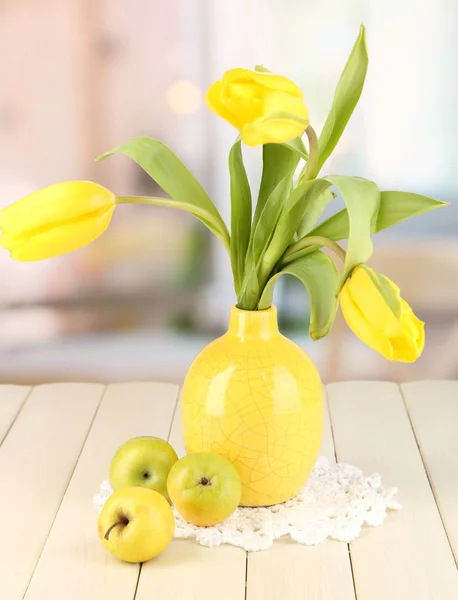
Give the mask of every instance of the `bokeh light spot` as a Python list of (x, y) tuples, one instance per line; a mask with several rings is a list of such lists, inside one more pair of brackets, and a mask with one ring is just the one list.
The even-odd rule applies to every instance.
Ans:
[(199, 87), (195, 84), (186, 80), (177, 80), (168, 87), (166, 94), (167, 103), (173, 112), (179, 114), (190, 114), (195, 112), (200, 106), (202, 99), (202, 93)]

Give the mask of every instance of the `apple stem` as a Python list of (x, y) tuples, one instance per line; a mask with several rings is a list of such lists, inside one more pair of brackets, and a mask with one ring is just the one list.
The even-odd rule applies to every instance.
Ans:
[(129, 521), (125, 518), (123, 518), (123, 519), (115, 523), (111, 526), (109, 528), (105, 534), (104, 538), (107, 540), (109, 539), (109, 536), (112, 530), (116, 527), (120, 525), (126, 526), (127, 525)]

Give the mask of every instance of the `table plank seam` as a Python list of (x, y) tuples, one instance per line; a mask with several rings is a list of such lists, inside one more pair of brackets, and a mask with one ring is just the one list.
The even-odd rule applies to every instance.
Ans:
[[(57, 517), (58, 515), (72, 479), (88, 437), (93, 425), (95, 419), (99, 411), (100, 407), (108, 386), (106, 385), (100, 397), (95, 411), (85, 436), (82, 442), (80, 450), (77, 457), (73, 468), (70, 473), (54, 517), (49, 527), (39, 555), (28, 581), (23, 594), (23, 598), (27, 597), (28, 590), (38, 565), (40, 561)], [(36, 389), (34, 385), (31, 390)]]
[[(325, 402), (325, 410), (327, 410), (328, 414), (333, 444), (334, 452), (334, 457), (337, 463), (338, 461), (337, 451), (334, 434), (334, 429), (331, 410), (329, 402)], [(355, 600), (357, 600), (356, 584), (351, 553), (351, 544), (347, 543), (347, 548), (351, 573), (352, 577), (353, 589)]]
[(456, 556), (448, 534), (440, 507), (435, 494), (434, 487), (427, 465), (426, 461), (423, 454), (408, 407), (401, 384), (399, 387), (402, 398), (407, 414), (409, 422), (418, 450), (431, 492), (434, 500), (445, 535), (456, 566), (458, 569), (458, 556)]
[(136, 600), (138, 590), (139, 586), (143, 563), (140, 563), (139, 566), (136, 584), (133, 597), (133, 600)]
[[(178, 385), (177, 389), (176, 398), (172, 414), (168, 432), (167, 437), (167, 441), (171, 440), (170, 439), (173, 424), (176, 413), (180, 398), (180, 388)], [(134, 592), (133, 599), (131, 600), (136, 600), (139, 587), (140, 581), (143, 565), (143, 563), (140, 563), (139, 566), (136, 584)]]
[(245, 585), (244, 596), (244, 600), (247, 600), (248, 596), (248, 566), (249, 552), (246, 552), (245, 569)]
[(351, 544), (347, 544), (348, 550), (349, 561), (351, 570), (353, 586), (354, 596), (355, 596), (355, 600), (357, 600), (358, 597), (356, 587), (356, 583), (353, 565), (353, 562), (351, 550)]
[(28, 392), (19, 407), (13, 419), (2, 438), (0, 440), (0, 446), (2, 445), (4, 441), (7, 437), (20, 415), (24, 408), (35, 386), (31, 386)]
[(177, 390), (177, 392), (176, 399), (173, 412), (172, 415), (170, 424), (167, 437), (167, 441), (170, 441), (171, 434), (174, 421), (178, 406), (180, 399), (180, 391), (181, 389), (178, 385)]

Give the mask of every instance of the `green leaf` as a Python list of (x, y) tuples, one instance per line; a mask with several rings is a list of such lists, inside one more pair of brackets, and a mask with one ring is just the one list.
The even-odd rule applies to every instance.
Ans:
[(234, 283), (236, 294), (239, 293), (243, 277), (246, 257), (251, 231), (252, 205), (251, 192), (246, 172), (243, 161), (241, 146), (241, 140), (237, 140), (230, 151), (229, 158), (231, 209), (231, 262), (234, 279)]
[[(371, 232), (375, 233), (392, 226), (411, 217), (449, 205), (449, 203), (436, 200), (422, 195), (406, 192), (382, 191), (380, 197), (380, 207), (376, 217), (371, 224)], [(348, 239), (350, 228), (347, 208), (326, 219), (309, 233), (310, 236), (320, 236), (336, 241)], [(312, 246), (289, 256), (289, 260), (296, 260), (316, 250), (321, 246)]]
[(238, 295), (237, 307), (242, 310), (255, 310), (261, 293), (261, 290), (257, 276), (256, 265), (251, 246), (248, 250), (245, 268), (245, 273), (241, 289)]
[(364, 84), (368, 63), (368, 59), (365, 36), (365, 27), (361, 25), (359, 34), (336, 88), (332, 106), (319, 138), (319, 147), (318, 172), (331, 154), (338, 142), (356, 106), (361, 94)]
[(325, 192), (331, 185), (331, 183), (322, 179), (305, 181), (294, 188), (284, 205), (280, 218), (276, 227), (271, 241), (262, 259), (259, 274), (259, 278), (261, 286), (271, 273), (275, 265), (286, 250), (292, 241), (298, 225), (307, 207), (311, 206), (315, 203), (315, 199)]
[(256, 72), (265, 73), (272, 73), (272, 71), (271, 71), (267, 68), (262, 65), (255, 65), (254, 69)]
[(198, 218), (216, 235), (220, 238), (228, 249), (230, 245), (229, 233), (223, 220), (217, 209), (200, 184), (188, 169), (164, 143), (152, 138), (144, 137), (137, 137), (98, 157), (96, 161), (100, 161), (112, 155), (120, 153), (130, 157), (144, 169), (175, 202), (164, 199), (164, 206), (169, 206), (186, 210)]
[[(444, 207), (449, 205), (449, 203), (436, 200), (429, 197), (409, 192), (389, 191), (381, 191), (380, 205), (376, 220), (372, 228), (372, 234), (392, 226), (407, 219), (438, 208)], [(349, 238), (349, 222), (347, 209), (343, 209), (323, 222), (309, 233), (312, 235), (323, 236), (336, 241)]]
[(296, 169), (301, 157), (294, 151), (282, 144), (267, 144), (263, 146), (263, 168), (259, 194), (254, 217), (254, 226), (257, 223), (264, 208), (264, 206), (272, 192), (278, 184), (285, 176), (292, 175)]
[(349, 238), (349, 222), (347, 209), (343, 209), (330, 217), (324, 221), (319, 225), (310, 231), (309, 235), (326, 237), (334, 241), (345, 239)]
[(366, 262), (372, 256), (373, 246), (371, 238), (372, 226), (380, 205), (380, 192), (375, 183), (358, 177), (348, 177), (336, 175), (326, 177), (339, 191), (347, 207), (349, 224), (349, 232), (348, 245), (342, 279), (343, 284), (355, 266)]
[(292, 174), (288, 174), (278, 183), (270, 195), (264, 207), (258, 222), (254, 227), (253, 238), (253, 249), (256, 262), (262, 257), (270, 242), (273, 235), (284, 205), (287, 202), (291, 192), (292, 182)]
[(439, 201), (429, 197), (409, 192), (391, 191), (383, 191), (381, 194), (381, 202), (375, 226), (375, 231), (380, 231), (414, 216), (442, 207), (446, 206), (450, 203)]
[(284, 203), (289, 196), (292, 184), (292, 172), (281, 179), (271, 193), (265, 203), (261, 214), (257, 222), (253, 226), (246, 261), (244, 278), (238, 300), (238, 307), (247, 310), (254, 310), (258, 303), (260, 294), (262, 290), (259, 280), (258, 273), (261, 261), (270, 243)]
[(302, 214), (302, 218), (297, 229), (297, 233), (299, 238), (306, 236), (311, 230), (318, 220), (328, 203), (333, 199), (334, 195), (330, 190), (326, 189), (325, 190), (316, 195), (313, 201), (306, 202), (305, 208)]
[(300, 280), (306, 288), (310, 298), (311, 319), (310, 324), (310, 335), (313, 340), (317, 340), (325, 336), (329, 331), (332, 325), (338, 304), (339, 276), (332, 260), (326, 255), (320, 251), (316, 251), (306, 256), (285, 266), (283, 270), (272, 277), (267, 283), (259, 303), (260, 311), (271, 306), (274, 286), (280, 276), (287, 274), (294, 276)]
[(301, 137), (298, 137), (290, 141), (283, 143), (283, 145), (297, 153), (299, 156), (305, 160), (308, 160), (308, 152)]

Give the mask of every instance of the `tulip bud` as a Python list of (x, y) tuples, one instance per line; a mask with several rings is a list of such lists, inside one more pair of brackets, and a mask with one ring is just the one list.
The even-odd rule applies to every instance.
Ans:
[(222, 80), (214, 82), (207, 91), (206, 101), (209, 108), (240, 131), (243, 142), (251, 147), (269, 143), (283, 143), (291, 140), (303, 134), (309, 123), (308, 111), (303, 99), (302, 92), (292, 81), (285, 77), (267, 72), (259, 72), (239, 68), (230, 70), (223, 74)]
[(343, 315), (354, 334), (370, 347), (390, 360), (404, 362), (413, 362), (421, 355), (424, 345), (425, 338), (424, 331), (424, 323), (417, 318), (408, 303), (400, 297), (400, 290), (392, 281), (365, 266), (358, 266), (353, 271), (350, 278), (346, 281), (340, 296)]
[(67, 253), (85, 246), (100, 236), (109, 225), (115, 206), (115, 196), (107, 189), (95, 183), (82, 181), (75, 181), (55, 184), (35, 192), (0, 211), (1, 245), (10, 251), (11, 257), (19, 261), (27, 262), (36, 261)]

